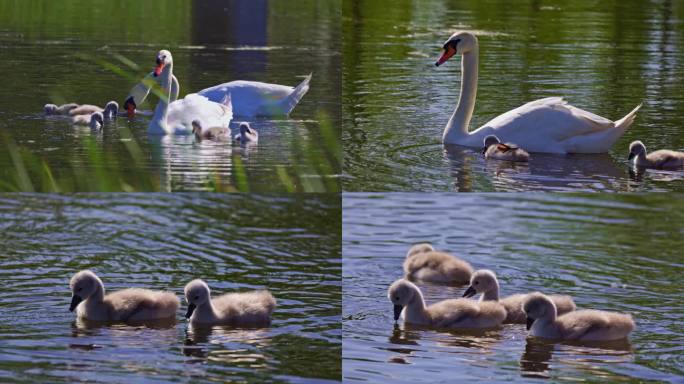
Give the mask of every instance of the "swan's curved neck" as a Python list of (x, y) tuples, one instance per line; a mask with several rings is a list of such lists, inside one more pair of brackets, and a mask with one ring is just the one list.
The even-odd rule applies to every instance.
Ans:
[(160, 76), (160, 82), (164, 96), (160, 98), (155, 110), (152, 123), (166, 130), (167, 126), (167, 121), (168, 105), (171, 101), (172, 85), (172, 70), (173, 64), (169, 63), (164, 68)]
[(477, 91), (478, 73), (478, 60), (479, 50), (476, 45), (474, 48), (462, 55), (461, 82), (461, 87), (459, 99), (457, 106), (445, 128), (443, 135), (443, 143), (456, 143), (460, 138), (468, 136), (468, 128), (474, 109)]
[(415, 290), (413, 299), (406, 305), (405, 310), (404, 318), (410, 322), (417, 322), (422, 323), (427, 322), (426, 306), (424, 298), (422, 294), (419, 290)]
[(196, 308), (196, 310), (198, 313), (198, 317), (206, 321), (209, 320), (213, 320), (218, 318), (217, 313), (210, 298), (208, 301), (201, 305)]
[(483, 296), (482, 294), (481, 300), (486, 301), (498, 301), (499, 299), (499, 286), (497, 281), (494, 288), (484, 292)]
[(92, 302), (102, 302), (104, 298), (105, 292), (104, 287), (100, 281), (96, 286), (95, 292), (90, 296), (89, 295), (88, 300), (92, 300)]

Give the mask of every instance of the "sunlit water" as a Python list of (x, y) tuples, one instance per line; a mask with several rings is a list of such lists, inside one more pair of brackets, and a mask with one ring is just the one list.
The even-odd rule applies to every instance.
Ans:
[[(323, 119), (330, 122), (326, 128), (339, 133), (339, 4), (334, 0), (324, 2), (306, 1), (289, 4), (265, 1), (233, 2), (151, 1), (145, 5), (97, 1), (71, 0), (58, 3), (0, 1), (0, 46), (2, 53), (0, 68), (6, 80), (0, 90), (0, 138), (5, 156), (0, 156), (1, 182), (12, 184), (11, 173), (22, 166), (14, 157), (7, 155), (9, 146), (31, 154), (48, 165), (57, 181), (84, 174), (88, 177), (104, 178), (103, 174), (123, 176), (133, 190), (203, 190), (216, 188), (217, 184), (229, 189), (238, 185), (238, 172), (245, 178), (248, 189), (254, 191), (282, 191), (286, 188), (277, 178), (277, 167), (289, 174), (298, 174), (297, 166), (322, 161), (330, 150), (316, 140), (302, 151), (303, 143), (320, 132)], [(131, 121), (122, 117), (99, 132), (73, 126), (65, 119), (45, 119), (42, 115), (43, 104), (72, 102), (102, 105), (112, 99), (122, 106), (127, 93), (140, 77), (153, 68), (156, 52), (161, 49), (170, 49), (174, 59), (174, 73), (179, 79), (181, 96), (232, 80), (251, 80), (295, 86), (309, 73), (314, 73), (310, 89), (288, 119), (247, 119), (236, 116), (231, 125), (232, 134), (238, 133), (238, 122), (250, 121), (259, 134), (259, 144), (246, 150), (227, 143), (204, 142), (198, 145), (192, 137), (151, 137), (146, 134), (150, 116), (139, 116)], [(140, 108), (151, 113), (158, 99), (151, 95)], [(337, 178), (339, 164), (333, 164), (332, 173), (307, 176), (314, 178)], [(120, 70), (113, 70), (102, 62), (116, 65)], [(79, 189), (102, 190), (96, 185)], [(120, 190), (123, 186), (115, 185), (107, 189)], [(92, 171), (96, 166), (103, 170), (99, 173)], [(41, 189), (39, 181), (32, 188)]]
[[(346, 382), (521, 382), (536, 378), (548, 378), (554, 381), (637, 382), (651, 380), (677, 382), (684, 380), (684, 335), (681, 275), (684, 271), (684, 259), (681, 254), (684, 200), (679, 196), (655, 195), (608, 196), (594, 195), (489, 195), (409, 194), (371, 195), (346, 193), (343, 200), (343, 377)], [(503, 295), (537, 290), (572, 295), (578, 307), (631, 313), (637, 325), (628, 342), (582, 344), (549, 342), (527, 337), (524, 325), (514, 324), (482, 333), (464, 333), (417, 329), (394, 324), (392, 306), (386, 296), (388, 286), (403, 274), (402, 263), (409, 246), (419, 242), (430, 242), (438, 249), (449, 251), (467, 260), (476, 268), (488, 268), (497, 272)], [(419, 284), (428, 303), (461, 296), (466, 288)]]
[[(116, 383), (266, 381), (277, 382), (338, 381), (341, 373), (340, 205), (338, 196), (275, 197), (183, 194), (179, 195), (144, 194), (126, 195), (97, 195), (67, 196), (45, 195), (0, 196), (0, 280), (0, 382), (69, 382), (80, 381)], [(202, 330), (188, 329), (183, 301), (175, 322), (147, 325), (92, 325), (75, 320), (74, 314), (68, 311), (70, 301), (69, 280), (72, 274), (87, 267), (99, 274), (109, 292), (130, 287), (170, 290), (182, 299), (184, 284), (195, 278), (203, 278), (216, 293), (266, 288), (278, 299), (271, 326), (254, 329), (218, 327)]]
[[(516, 191), (520, 190), (649, 191), (681, 190), (684, 186), (683, 172), (651, 171), (631, 175), (627, 164), (628, 146), (632, 140), (642, 140), (649, 149), (684, 149), (682, 122), (684, 118), (684, 41), (676, 26), (684, 20), (684, 5), (679, 2), (598, 2), (571, 1), (555, 2), (481, 0), (460, 2), (438, 0), (417, 2), (400, 0), (389, 6), (378, 1), (345, 2), (343, 13), (343, 139), (345, 154), (343, 189), (347, 191)], [(457, 104), (460, 84), (460, 58), (456, 57), (437, 69), (434, 65), (444, 41), (456, 30), (470, 30), (477, 34), (480, 42), (479, 85), (471, 131), (498, 115), (535, 99), (551, 96), (564, 96), (571, 104), (614, 120), (621, 118), (639, 103), (645, 103), (634, 123), (608, 154), (555, 156), (534, 154), (528, 166), (484, 160), (479, 150), (455, 146), (445, 147), (440, 143), (443, 129)]]

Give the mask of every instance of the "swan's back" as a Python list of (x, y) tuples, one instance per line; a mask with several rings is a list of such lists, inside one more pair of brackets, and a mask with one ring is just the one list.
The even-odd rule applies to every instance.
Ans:
[(233, 108), (239, 116), (262, 116), (285, 115), (289, 114), (296, 105), (307, 92), (309, 88), (309, 83), (311, 79), (311, 75), (309, 75), (296, 87), (260, 82), (238, 80), (214, 86), (198, 92), (199, 95), (207, 97), (210, 101), (220, 102), (224, 96), (230, 94), (233, 100)]
[(556, 324), (564, 339), (571, 340), (586, 340), (584, 341), (612, 340), (621, 339), (627, 337), (629, 333), (634, 331), (635, 325), (631, 315), (618, 313), (594, 310), (579, 310), (581, 311), (570, 312), (557, 318)]
[(131, 288), (122, 290), (106, 295), (103, 301), (110, 312), (110, 317), (114, 320), (126, 321), (133, 320), (147, 320), (174, 317), (179, 306), (179, 299), (171, 292), (158, 291), (136, 288)]
[(406, 277), (410, 280), (419, 280), (440, 283), (446, 283), (463, 284), (468, 283), (473, 270), (471, 265), (465, 261), (447, 253), (436, 251), (429, 251), (411, 255), (404, 262), (403, 266)]
[(178, 133), (192, 133), (192, 120), (198, 120), (202, 127), (228, 127), (233, 116), (231, 100), (224, 104), (211, 101), (205, 97), (197, 94), (188, 94), (182, 99), (170, 103), (168, 107), (167, 122), (169, 129)]
[(607, 152), (614, 143), (631, 123), (638, 107), (629, 114), (633, 118), (618, 127), (615, 122), (592, 113), (570, 105), (562, 97), (550, 97), (533, 101), (498, 116), (481, 127), (471, 133), (470, 137), (475, 141), (472, 146), (478, 146), (484, 137), (490, 134), (495, 134), (503, 141), (508, 141), (522, 145), (528, 152), (565, 153), (573, 152), (590, 153), (598, 153)]
[(240, 325), (261, 324), (270, 322), (271, 315), (276, 305), (276, 300), (269, 291), (263, 290), (240, 293), (228, 293), (212, 299), (212, 304), (219, 318), (222, 322)]

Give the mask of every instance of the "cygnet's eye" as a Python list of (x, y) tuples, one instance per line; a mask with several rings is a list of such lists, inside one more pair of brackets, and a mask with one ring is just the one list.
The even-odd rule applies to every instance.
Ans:
[(195, 297), (192, 299), (197, 300), (199, 299), (199, 296), (193, 296)]
[(474, 285), (478, 285), (479, 283), (480, 282), (476, 281), (475, 280)]
[(82, 291), (82, 288), (78, 287), (80, 288), (76, 288), (78, 289), (75, 291), (80, 292)]
[(395, 300), (399, 300), (401, 298), (399, 296), (395, 296)]

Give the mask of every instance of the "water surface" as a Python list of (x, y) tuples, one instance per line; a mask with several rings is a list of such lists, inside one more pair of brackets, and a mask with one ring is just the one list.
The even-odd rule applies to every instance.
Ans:
[[(532, 378), (545, 378), (553, 381), (628, 382), (683, 382), (684, 335), (681, 275), (684, 271), (684, 258), (681, 253), (684, 224), (684, 198), (662, 194), (609, 196), (553, 194), (512, 195), (394, 194), (346, 194), (343, 200), (343, 381), (348, 382), (528, 382)], [(497, 272), (503, 295), (533, 291), (571, 294), (579, 307), (632, 313), (637, 326), (628, 342), (582, 344), (549, 342), (527, 337), (524, 324), (508, 324), (497, 330), (468, 333), (427, 330), (394, 325), (392, 307), (386, 295), (388, 286), (403, 274), (402, 263), (409, 246), (419, 242), (430, 242), (438, 249), (449, 251), (467, 260), (476, 268), (488, 268)], [(461, 296), (466, 288), (419, 284), (428, 303)]]
[[(290, 3), (263, 0), (253, 1), (150, 1), (143, 5), (135, 1), (110, 2), (106, 1), (62, 0), (53, 2), (0, 0), (0, 69), (5, 79), (0, 95), (0, 190), (98, 191), (141, 190), (147, 191), (218, 190), (284, 191), (289, 190), (323, 191), (338, 190), (340, 67), (339, 60), (339, 1), (301, 1)], [(258, 145), (247, 150), (224, 143), (197, 143), (188, 137), (148, 137), (147, 132), (149, 117), (139, 117), (131, 121), (123, 118), (105, 126), (102, 132), (73, 127), (64, 119), (45, 119), (42, 115), (43, 104), (72, 102), (102, 105), (112, 99), (122, 105), (131, 87), (154, 66), (156, 51), (169, 48), (174, 58), (174, 73), (180, 82), (181, 96), (232, 80), (251, 80), (295, 86), (313, 71), (311, 87), (289, 118), (250, 120), (261, 136)], [(151, 111), (158, 101), (151, 96), (140, 108)], [(238, 123), (246, 119), (236, 118), (231, 125), (233, 133), (238, 132)], [(323, 140), (328, 134), (333, 142)]]
[[(42, 195), (0, 196), (0, 278), (3, 282), (0, 301), (0, 382), (70, 382), (79, 381), (120, 383), (263, 381), (276, 382), (340, 381), (341, 369), (340, 204), (338, 196), (311, 195), (306, 198), (252, 195), (239, 196), (203, 194), (104, 194), (68, 196)], [(267, 288), (278, 301), (270, 327), (251, 329), (227, 327), (189, 329), (183, 316), (187, 307), (183, 301), (175, 322), (141, 325), (95, 325), (78, 321), (68, 310), (70, 301), (69, 278), (78, 270), (91, 268), (101, 277), (108, 292), (130, 287), (169, 290), (182, 299), (184, 285), (196, 277), (206, 280), (214, 294)]]
[[(683, 172), (652, 171), (631, 175), (627, 166), (628, 144), (634, 140), (642, 140), (649, 149), (684, 149), (682, 125), (684, 118), (684, 34), (679, 26), (684, 18), (684, 3), (668, 1), (643, 2), (529, 1), (478, 0), (466, 1), (433, 0), (381, 2), (361, 0), (343, 3), (343, 141), (345, 152), (343, 189), (347, 191), (514, 191), (525, 190), (568, 191), (654, 191), (683, 190)], [(621, 118), (639, 103), (645, 103), (635, 122), (607, 155), (533, 155), (529, 165), (513, 165), (496, 161), (485, 162), (478, 150), (455, 146), (444, 147), (441, 143), (442, 132), (457, 103), (460, 86), (460, 58), (456, 57), (437, 69), (434, 65), (444, 41), (456, 30), (470, 30), (478, 36), (480, 45), (479, 84), (471, 131), (499, 115), (535, 99), (551, 96), (562, 96), (575, 106), (614, 120)]]

